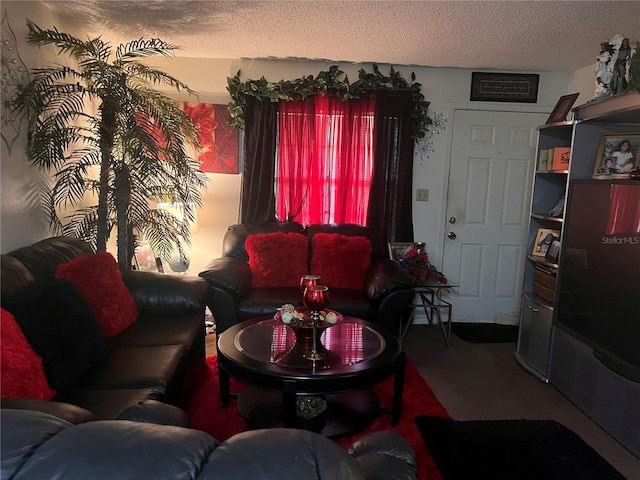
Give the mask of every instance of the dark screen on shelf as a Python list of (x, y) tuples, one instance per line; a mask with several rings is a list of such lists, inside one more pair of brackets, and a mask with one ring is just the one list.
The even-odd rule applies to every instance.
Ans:
[[(622, 370), (633, 371), (632, 376), (640, 376), (640, 184), (632, 181), (618, 182), (602, 180), (571, 181), (569, 192), (568, 216), (562, 240), (562, 255), (559, 284), (560, 291), (556, 324), (574, 334), (600, 354), (607, 356), (620, 364)], [(621, 371), (622, 376), (630, 376)]]

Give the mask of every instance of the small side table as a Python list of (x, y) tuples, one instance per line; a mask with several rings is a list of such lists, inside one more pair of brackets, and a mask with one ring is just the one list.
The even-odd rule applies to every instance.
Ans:
[[(433, 315), (435, 315), (442, 330), (446, 345), (450, 345), (452, 315), (452, 304), (442, 298), (442, 293), (452, 288), (458, 288), (460, 285), (449, 283), (445, 284), (438, 281), (427, 280), (413, 287), (414, 291), (417, 295), (421, 303), (412, 303), (410, 306), (412, 310), (408, 321), (402, 330), (400, 338), (402, 342), (413, 322), (416, 309), (421, 308), (424, 310), (428, 323), (433, 325)], [(447, 311), (446, 322), (444, 322), (440, 313), (443, 309)]]

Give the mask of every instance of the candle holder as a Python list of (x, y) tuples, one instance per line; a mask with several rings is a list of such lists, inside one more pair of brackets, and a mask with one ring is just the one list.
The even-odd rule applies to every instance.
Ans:
[(302, 295), (304, 295), (306, 288), (308, 287), (317, 285), (321, 277), (318, 275), (309, 274), (307, 275), (303, 275), (300, 280), (300, 290)]
[(317, 347), (318, 337), (318, 325), (320, 321), (320, 311), (327, 307), (329, 303), (329, 291), (328, 287), (320, 285), (306, 287), (303, 297), (303, 304), (309, 309), (312, 327), (312, 347), (311, 351), (304, 354), (304, 358), (314, 361), (325, 359), (325, 354), (319, 351)]

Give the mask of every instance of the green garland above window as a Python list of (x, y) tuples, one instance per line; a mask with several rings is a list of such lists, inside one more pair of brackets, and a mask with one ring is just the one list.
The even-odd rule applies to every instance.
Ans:
[(407, 90), (411, 92), (414, 103), (414, 110), (412, 114), (413, 124), (413, 134), (416, 139), (424, 138), (432, 122), (427, 112), (429, 103), (421, 92), (421, 84), (415, 81), (415, 73), (411, 73), (411, 83), (391, 66), (389, 76), (382, 75), (376, 64), (373, 64), (373, 73), (368, 73), (362, 68), (359, 72), (359, 79), (351, 84), (346, 74), (342, 79), (343, 72), (336, 66), (331, 66), (328, 71), (321, 71), (315, 78), (311, 75), (289, 81), (282, 80), (276, 83), (270, 82), (263, 77), (257, 80), (249, 80), (242, 82), (240, 78), (240, 71), (233, 77), (228, 77), (228, 90), (232, 99), (228, 106), (230, 116), (228, 124), (243, 131), (245, 120), (246, 96), (252, 96), (260, 98), (266, 98), (274, 102), (282, 100), (299, 100), (318, 93), (334, 92), (342, 101), (360, 97), (365, 92), (385, 89), (389, 90)]

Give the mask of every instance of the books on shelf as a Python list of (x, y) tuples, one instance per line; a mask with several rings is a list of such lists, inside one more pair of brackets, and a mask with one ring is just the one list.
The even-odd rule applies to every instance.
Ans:
[(545, 149), (541, 150), (540, 150), (539, 154), (538, 171), (547, 171), (548, 160), (548, 156), (549, 150)]
[(571, 151), (571, 147), (557, 147), (553, 149), (552, 164), (552, 170), (556, 171), (567, 170), (569, 169), (569, 164)]
[(537, 170), (542, 172), (551, 171), (563, 171), (569, 169), (569, 165), (571, 149), (570, 147), (554, 147), (556, 148), (544, 149), (539, 150)]

